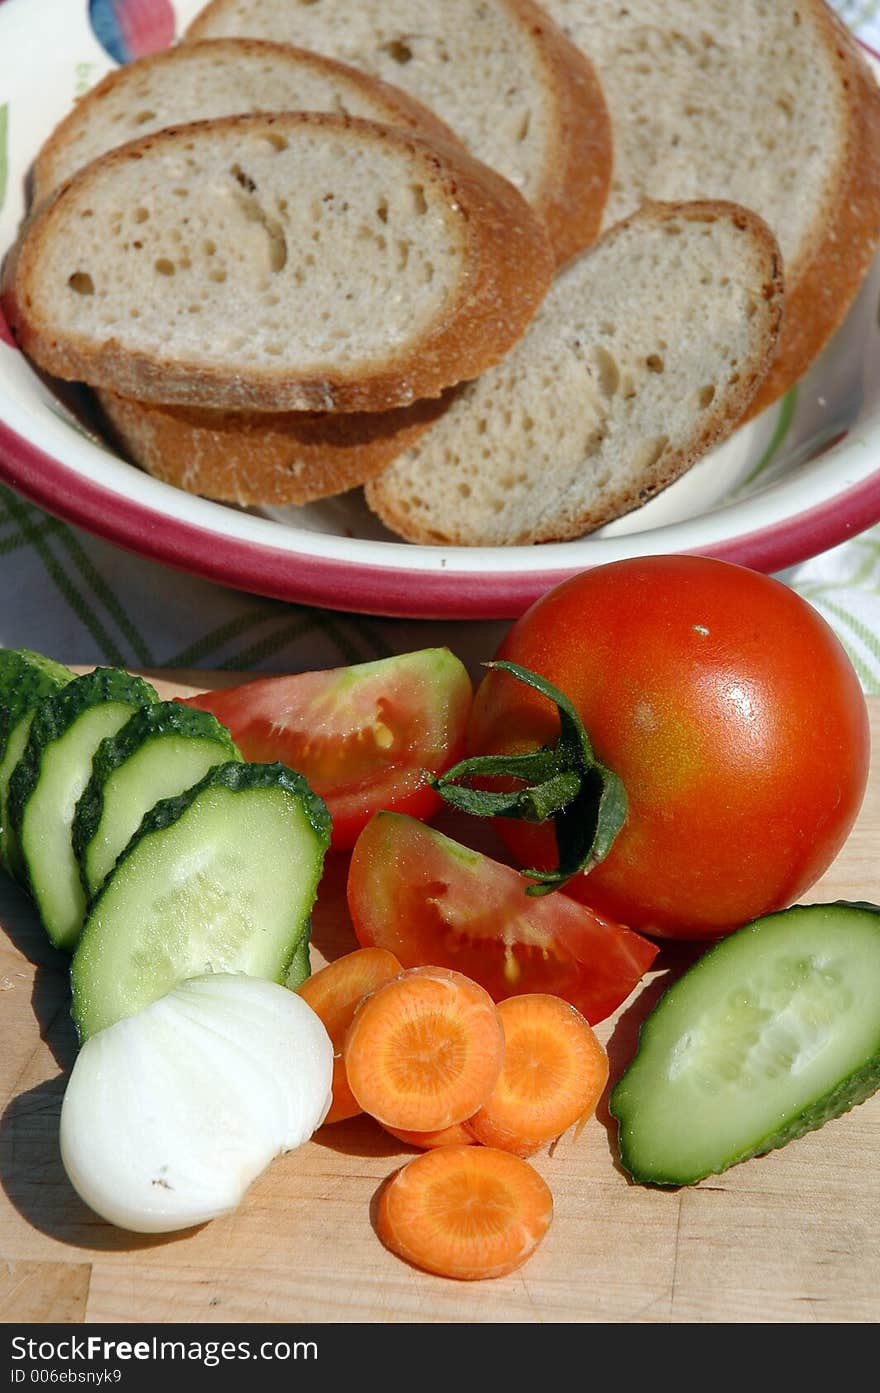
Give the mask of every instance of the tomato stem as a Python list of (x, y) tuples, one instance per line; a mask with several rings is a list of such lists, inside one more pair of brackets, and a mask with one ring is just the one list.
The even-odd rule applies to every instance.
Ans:
[[(505, 670), (555, 703), (561, 724), (557, 742), (521, 755), (474, 756), (461, 761), (432, 782), (436, 791), (453, 807), (479, 817), (505, 817), (533, 822), (554, 822), (559, 864), (553, 870), (525, 869), (521, 873), (531, 881), (526, 892), (535, 896), (556, 889), (577, 874), (586, 873), (607, 855), (627, 815), (626, 790), (617, 775), (597, 760), (586, 731), (571, 701), (553, 684), (528, 669), (507, 661), (496, 661), (485, 666)], [(459, 781), (500, 777), (517, 779), (523, 785), (507, 792), (472, 787)]]

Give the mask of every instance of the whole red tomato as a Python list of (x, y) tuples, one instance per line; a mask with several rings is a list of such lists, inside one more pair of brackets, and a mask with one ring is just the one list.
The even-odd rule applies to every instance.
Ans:
[[(848, 835), (863, 798), (869, 763), (869, 733), (866, 704), (854, 670), (836, 636), (810, 605), (778, 581), (733, 564), (687, 556), (657, 556), (614, 562), (579, 575), (547, 593), (511, 628), (497, 655), (546, 677), (571, 699), (583, 721), (599, 760), (621, 776), (629, 799), (626, 821), (604, 862), (569, 882), (566, 891), (615, 919), (652, 935), (687, 938), (713, 938), (797, 899), (827, 868)], [(548, 700), (503, 671), (491, 670), (478, 689), (467, 736), (471, 754), (524, 752), (554, 741), (559, 726), (555, 709)], [(497, 829), (521, 866), (555, 865), (553, 828), (499, 819)]]

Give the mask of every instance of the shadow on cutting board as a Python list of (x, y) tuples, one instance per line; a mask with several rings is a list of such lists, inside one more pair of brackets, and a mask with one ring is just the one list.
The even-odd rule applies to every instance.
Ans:
[(60, 1072), (32, 1087), (19, 1091), (31, 1070), (45, 1072), (48, 1062), (39, 1044), (34, 1046), (9, 1090), (12, 1095), (0, 1118), (0, 1184), (11, 1203), (30, 1226), (58, 1241), (79, 1248), (108, 1251), (135, 1250), (190, 1236), (192, 1229), (169, 1234), (137, 1235), (116, 1229), (98, 1217), (78, 1197), (64, 1172), (59, 1149), (59, 1123), (64, 1091), (78, 1050), (76, 1032), (70, 1013), (69, 957), (52, 947), (26, 895), (4, 876), (2, 887), (2, 921), (6, 936), (21, 956), (35, 966), (30, 1003), (41, 1043), (51, 1054)]
[(621, 1011), (606, 1042), (609, 1065), (609, 1083), (596, 1109), (595, 1117), (605, 1130), (612, 1162), (616, 1171), (625, 1177), (629, 1184), (635, 1184), (620, 1162), (617, 1141), (617, 1123), (610, 1113), (609, 1102), (611, 1091), (636, 1053), (641, 1028), (647, 1017), (670, 987), (707, 950), (707, 943), (666, 940), (661, 942), (660, 951), (649, 974), (650, 978), (637, 992), (631, 1003)]

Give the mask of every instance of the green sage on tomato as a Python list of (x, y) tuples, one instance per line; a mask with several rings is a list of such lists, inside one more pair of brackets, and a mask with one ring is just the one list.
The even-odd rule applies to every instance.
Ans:
[[(544, 595), (511, 628), (496, 657), (538, 674), (562, 690), (582, 720), (597, 761), (618, 776), (627, 794), (626, 819), (604, 858), (567, 880), (565, 891), (618, 921), (653, 935), (698, 939), (717, 937), (798, 899), (828, 868), (853, 827), (868, 781), (869, 735), (866, 703), (852, 664), (830, 627), (806, 601), (780, 582), (741, 566), (694, 556), (653, 556), (612, 563), (577, 575)], [(468, 732), (469, 754), (520, 758), (557, 742), (561, 724), (555, 703), (495, 665), (477, 689)], [(561, 860), (551, 821), (538, 824), (497, 817), (497, 832), (521, 867), (552, 870)]]

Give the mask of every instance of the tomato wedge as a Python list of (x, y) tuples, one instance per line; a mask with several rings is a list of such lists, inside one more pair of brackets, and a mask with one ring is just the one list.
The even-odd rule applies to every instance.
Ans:
[(353, 849), (348, 880), (348, 903), (358, 941), (363, 946), (378, 946), (393, 952), (405, 968), (431, 964), (454, 969), (480, 983), (496, 1001), (529, 992), (551, 993), (570, 1001), (592, 1025), (606, 1018), (627, 998), (657, 954), (658, 946), (558, 891), (534, 897), (526, 895), (526, 883), (519, 872), (461, 844), (406, 815), (379, 812), (366, 826)]
[(463, 664), (446, 648), (434, 648), (343, 668), (259, 679), (233, 688), (202, 693), (184, 700), (184, 704), (212, 712), (229, 730), (246, 760), (258, 762), (282, 761), (300, 772), (327, 804), (332, 818), (332, 846), (337, 849), (350, 848), (371, 816), (380, 809), (397, 809), (428, 818), (441, 804), (429, 781), (460, 758), (472, 697), (472, 685)]

